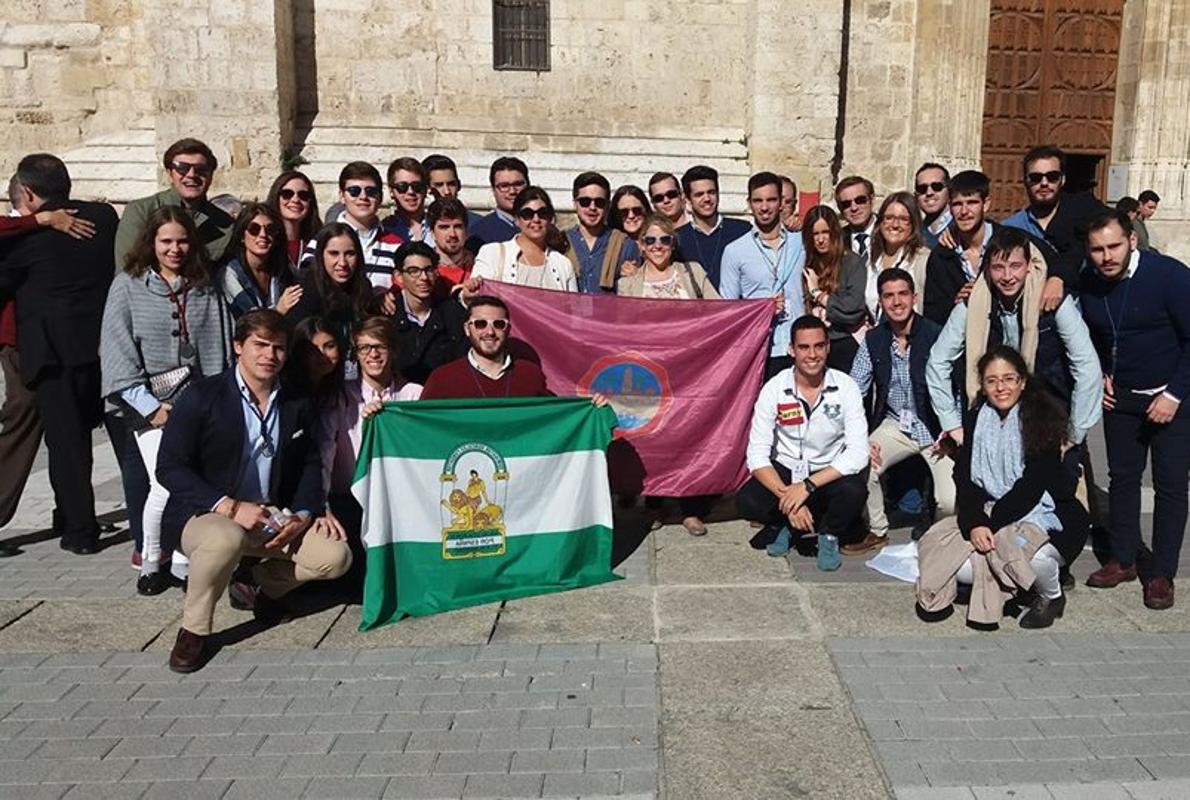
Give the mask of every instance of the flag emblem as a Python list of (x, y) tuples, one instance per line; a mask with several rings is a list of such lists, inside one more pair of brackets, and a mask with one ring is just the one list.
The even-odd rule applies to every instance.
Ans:
[[(504, 515), (509, 479), (506, 462), (494, 448), (482, 443), (470, 442), (456, 447), (446, 460), (441, 474), (442, 558), (455, 559), (500, 556), (506, 552), (506, 533)], [(460, 472), (465, 478), (460, 482)]]
[(577, 388), (579, 394), (600, 393), (608, 397), (611, 406), (617, 415), (617, 428), (614, 434), (615, 438), (638, 436), (653, 432), (661, 426), (673, 400), (669, 377), (664, 367), (634, 350), (597, 359), (579, 381)]

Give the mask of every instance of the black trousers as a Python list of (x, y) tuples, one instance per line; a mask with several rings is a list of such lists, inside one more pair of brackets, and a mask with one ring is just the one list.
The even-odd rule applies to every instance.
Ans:
[(121, 472), (122, 486), (128, 518), (129, 532), (134, 541), (137, 553), (142, 550), (143, 538), (143, 512), (150, 486), (146, 468), (135, 441), (132, 430), (123, 417), (109, 412), (104, 419), (104, 425), (107, 431)]
[(827, 367), (847, 373), (850, 373), (853, 362), (859, 348), (859, 344), (854, 336), (848, 335), (843, 337), (830, 339), (830, 350), (827, 360)]
[(1154, 558), (1153, 575), (1175, 578), (1188, 514), (1188, 490), (1190, 486), (1190, 413), (1179, 413), (1168, 425), (1153, 424), (1137, 413), (1107, 412), (1103, 416), (1109, 474), (1109, 509), (1112, 555), (1125, 567), (1133, 565), (1141, 542), (1141, 480), (1151, 451), (1152, 475), (1155, 493), (1152, 547)]
[[(831, 533), (843, 544), (860, 541), (866, 534), (863, 516), (867, 498), (867, 476), (865, 470), (860, 473), (843, 477), (821, 487), (811, 494), (806, 504), (815, 520), (817, 533)], [(748, 480), (736, 494), (738, 512), (743, 518), (769, 525), (784, 525), (789, 521), (780, 511), (777, 497), (753, 477)], [(783, 481), (790, 482), (790, 469), (774, 461), (773, 466)]]
[(94, 543), (98, 538), (92, 483), (92, 429), (98, 425), (102, 416), (102, 401), (100, 395), (100, 365), (46, 369), (33, 387), (38, 411), (44, 426), (44, 436), (48, 452), (48, 471), (56, 503), (54, 528), (64, 542), (77, 544)]

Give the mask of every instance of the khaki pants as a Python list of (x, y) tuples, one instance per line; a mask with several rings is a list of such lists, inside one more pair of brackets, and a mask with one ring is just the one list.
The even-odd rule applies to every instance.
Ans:
[(932, 475), (938, 520), (954, 513), (956, 491), (953, 476), (954, 463), (952, 459), (919, 445), (901, 430), (896, 420), (886, 419), (869, 435), (869, 442), (879, 444), (882, 462), (879, 468), (873, 466), (869, 471), (867, 508), (871, 532), (880, 537), (887, 536), (889, 528), (880, 478), (887, 469), (911, 457), (920, 455), (926, 462)]
[(185, 597), (182, 627), (193, 633), (206, 636), (211, 633), (215, 603), (229, 584), (232, 575), (243, 554), (267, 559), (254, 567), (254, 575), (264, 593), (271, 598), (279, 598), (305, 582), (338, 578), (347, 572), (353, 558), (346, 541), (333, 541), (321, 535), (309, 532), (279, 549), (266, 549), (235, 522), (219, 514), (207, 513), (191, 519), (182, 531), (181, 550), (190, 559), (189, 580)]

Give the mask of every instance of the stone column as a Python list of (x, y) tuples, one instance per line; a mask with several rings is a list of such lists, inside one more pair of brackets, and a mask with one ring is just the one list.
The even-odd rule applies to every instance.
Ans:
[(143, 0), (153, 52), (153, 100), (158, 154), (179, 138), (196, 137), (210, 145), (220, 162), (212, 193), (228, 192), (244, 198), (263, 197), (272, 179), (280, 170), (281, 153), (291, 145), (296, 101), (293, 62), (292, 4), (284, 0), (192, 0), (182, 10), (174, 0)]

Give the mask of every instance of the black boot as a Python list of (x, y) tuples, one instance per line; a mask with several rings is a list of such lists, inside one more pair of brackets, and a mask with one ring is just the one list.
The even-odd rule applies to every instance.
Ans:
[(1035, 598), (1028, 611), (1022, 616), (1019, 624), (1021, 628), (1030, 629), (1038, 629), (1050, 627), (1055, 619), (1063, 617), (1066, 601), (1064, 594), (1055, 599), (1049, 599), (1039, 596)]

